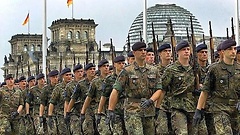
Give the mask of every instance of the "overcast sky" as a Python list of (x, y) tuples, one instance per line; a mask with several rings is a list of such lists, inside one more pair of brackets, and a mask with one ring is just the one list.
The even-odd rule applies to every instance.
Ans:
[[(96, 42), (102, 41), (102, 43), (107, 43), (111, 37), (115, 46), (122, 47), (125, 43), (128, 31), (133, 21), (143, 9), (143, 0), (74, 0), (74, 18), (81, 19), (79, 18), (88, 19), (94, 19), (98, 25), (96, 29)], [(4, 55), (8, 55), (10, 52), (10, 43), (8, 42), (14, 34), (28, 33), (27, 26), (21, 26), (28, 12), (30, 12), (30, 34), (42, 34), (43, 0), (1, 0), (0, 9), (0, 47), (1, 51), (0, 56), (0, 67), (3, 67)], [(235, 0), (148, 0), (148, 7), (154, 6), (156, 4), (160, 4), (173, 3), (186, 9), (195, 15), (203, 28), (205, 35), (209, 35), (208, 25), (208, 21), (212, 21), (213, 36), (226, 36), (226, 28), (231, 28), (231, 17), (234, 17)], [(67, 0), (47, 0), (47, 26), (50, 26), (52, 21), (62, 18), (71, 18), (71, 7), (67, 8)], [(3, 81), (3, 73), (1, 69), (0, 74), (0, 81)], [(48, 37), (50, 37), (50, 32), (48, 29)]]

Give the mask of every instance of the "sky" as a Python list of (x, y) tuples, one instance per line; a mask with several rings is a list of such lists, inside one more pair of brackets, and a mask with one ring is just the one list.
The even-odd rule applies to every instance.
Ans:
[[(74, 18), (79, 19), (81, 18), (86, 19), (93, 19), (98, 25), (96, 29), (96, 42), (102, 41), (102, 44), (110, 42), (110, 38), (112, 38), (115, 45), (119, 48), (125, 44), (126, 37), (131, 25), (134, 20), (143, 9), (143, 0), (73, 0)], [(21, 26), (26, 17), (28, 12), (30, 12), (30, 34), (41, 34), (43, 29), (42, 25), (43, 15), (43, 0), (2, 0), (0, 6), (0, 67), (2, 67), (4, 62), (4, 55), (11, 53), (10, 45), (9, 41), (14, 34), (27, 34), (28, 30), (27, 25)], [(196, 16), (204, 31), (205, 35), (209, 35), (208, 21), (212, 21), (213, 36), (226, 36), (226, 28), (229, 28), (229, 33), (231, 33), (231, 17), (235, 17), (235, 0), (147, 0), (147, 7), (151, 7), (157, 4), (175, 4), (186, 9)], [(60, 19), (71, 18), (72, 14), (72, 7), (67, 8), (67, 0), (47, 0), (47, 26), (49, 27), (54, 20)], [(3, 82), (3, 71), (0, 69), (0, 81)], [(47, 33), (50, 38), (50, 29)]]

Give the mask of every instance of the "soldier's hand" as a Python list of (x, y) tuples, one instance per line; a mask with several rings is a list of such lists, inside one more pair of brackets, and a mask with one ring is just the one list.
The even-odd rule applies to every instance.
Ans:
[(53, 116), (48, 116), (48, 122), (47, 123), (50, 129), (53, 129), (53, 123), (54, 125)]
[(200, 123), (203, 118), (202, 119), (202, 114), (201, 110), (198, 109), (197, 108), (193, 117), (193, 126), (197, 126), (199, 123), (200, 125)]
[(201, 92), (201, 90), (199, 89), (194, 89), (193, 93), (192, 91), (193, 96), (200, 96)]
[(160, 108), (155, 108), (155, 116), (154, 117), (156, 121), (159, 115)]
[(140, 105), (141, 108), (145, 109), (149, 107), (154, 104), (154, 101), (151, 99), (145, 99), (147, 100), (143, 100)]
[(101, 113), (97, 113), (96, 116), (96, 124), (98, 127), (99, 122), (100, 124), (102, 114)]
[(201, 111), (202, 118), (201, 121), (205, 118), (205, 113), (206, 109), (202, 108)]
[(39, 121), (40, 125), (39, 123), (40, 127), (43, 127), (43, 121), (44, 123), (43, 116), (41, 116), (39, 117)]
[(85, 114), (80, 114), (80, 125), (82, 125), (85, 119)]
[(239, 112), (240, 114), (240, 103), (239, 101), (236, 105), (236, 108)]
[(26, 114), (25, 118), (30, 122), (31, 122), (31, 118), (32, 119), (30, 114)]
[(107, 113), (107, 117), (105, 122), (108, 126), (111, 122), (111, 124), (115, 123), (115, 118), (116, 116), (113, 110), (108, 110)]
[(11, 118), (14, 119), (20, 114), (16, 111), (17, 112), (12, 112), (11, 114)]
[(64, 120), (66, 125), (69, 125), (70, 121), (70, 117), (71, 113), (69, 112), (67, 112), (65, 117)]

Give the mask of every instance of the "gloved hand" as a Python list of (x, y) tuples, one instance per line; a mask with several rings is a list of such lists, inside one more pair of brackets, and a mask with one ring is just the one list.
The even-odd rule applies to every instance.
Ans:
[(100, 124), (102, 114), (101, 113), (97, 113), (96, 116), (96, 124), (98, 127), (99, 122)]
[(201, 92), (201, 90), (199, 89), (194, 89), (193, 93), (192, 91), (193, 96), (200, 96)]
[(68, 112), (67, 112), (65, 117), (64, 120), (66, 125), (69, 125), (70, 121), (70, 114), (72, 113)]
[(147, 100), (143, 100), (140, 105), (141, 108), (145, 109), (149, 107), (154, 104), (154, 101), (151, 99), (145, 99)]
[(157, 119), (159, 114), (160, 108), (155, 108), (155, 116), (154, 117), (156, 121)]
[(47, 123), (50, 129), (53, 129), (53, 123), (54, 125), (53, 116), (48, 116), (48, 122)]
[(113, 110), (108, 110), (107, 113), (107, 117), (105, 122), (108, 126), (111, 122), (111, 124), (115, 123), (115, 118), (116, 116)]
[(40, 125), (39, 123), (40, 127), (43, 127), (43, 121), (44, 123), (43, 116), (41, 116), (39, 117), (39, 121)]
[(16, 112), (12, 112), (11, 115), (11, 119), (15, 119), (19, 114), (17, 111)]
[(200, 125), (200, 123), (203, 118), (202, 119), (202, 114), (201, 110), (198, 109), (197, 108), (193, 117), (193, 126), (197, 126), (199, 123)]
[(236, 105), (236, 108), (239, 112), (240, 114), (240, 103), (239, 101)]
[(85, 119), (85, 114), (81, 114), (80, 117), (80, 125), (82, 125)]
[(201, 121), (205, 118), (205, 113), (206, 109), (202, 108), (201, 111), (202, 118)]
[(25, 118), (30, 122), (32, 121), (32, 119), (30, 114), (26, 114)]

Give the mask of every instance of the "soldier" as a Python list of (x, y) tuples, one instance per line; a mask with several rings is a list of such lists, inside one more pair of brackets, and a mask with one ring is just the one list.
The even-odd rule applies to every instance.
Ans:
[(16, 79), (14, 81), (14, 87), (19, 87), (19, 81), (20, 80)]
[(114, 70), (114, 69), (113, 65), (110, 65), (109, 67), (109, 71), (108, 75), (109, 75), (113, 74)]
[(146, 64), (145, 60), (146, 54), (146, 44), (142, 42), (136, 42), (132, 47), (133, 53), (135, 57), (134, 63), (123, 69), (119, 75), (114, 85), (109, 99), (109, 103), (107, 115), (111, 123), (114, 123), (115, 119), (115, 114), (114, 110), (116, 106), (118, 99), (118, 95), (123, 92), (126, 96), (124, 100), (124, 110), (125, 124), (127, 131), (129, 135), (145, 135), (143, 134), (153, 135), (155, 134), (154, 119), (155, 113), (154, 102), (159, 98), (160, 94), (160, 90), (162, 87), (160, 77), (157, 68), (153, 66)]
[(209, 101), (209, 106), (210, 104), (209, 111), (213, 114), (214, 126), (217, 135), (222, 134), (226, 135), (239, 134), (239, 113), (240, 109), (238, 100), (239, 98), (239, 84), (238, 80), (240, 79), (240, 68), (234, 61), (236, 54), (236, 43), (233, 39), (229, 39), (222, 42), (221, 47), (222, 52), (223, 56), (223, 60), (210, 66), (205, 79), (200, 97), (199, 98), (196, 111), (194, 117), (194, 124), (199, 124), (203, 116), (200, 109), (204, 108), (204, 104), (208, 98), (208, 94), (211, 93), (212, 95)]
[(26, 89), (26, 78), (23, 76), (22, 75), (19, 79), (19, 88), (22, 92), (23, 91)]
[[(105, 121), (106, 111), (104, 108), (106, 107), (107, 108), (106, 104), (105, 104), (111, 93), (113, 88), (113, 85), (118, 76), (120, 72), (124, 67), (125, 63), (125, 59), (124, 56), (117, 56), (114, 60), (114, 64), (115, 70), (112, 75), (108, 75), (105, 80), (105, 85), (101, 97), (98, 108), (98, 112), (96, 116), (96, 122), (97, 126), (99, 124), (100, 129), (103, 124), (105, 125)], [(111, 130), (112, 131), (114, 135), (123, 135), (126, 130), (125, 131), (124, 120), (123, 104), (124, 98), (124, 94), (119, 94), (119, 103), (115, 110), (116, 110), (116, 114), (117, 118), (116, 122), (113, 126)]]
[[(94, 126), (94, 128), (96, 128), (95, 117), (95, 113), (97, 113), (98, 106), (103, 89), (104, 85), (104, 81), (109, 72), (109, 62), (105, 59), (104, 59), (99, 62), (98, 67), (100, 71), (100, 76), (94, 79), (93, 80), (89, 88), (89, 90), (86, 97), (85, 101), (81, 110), (81, 114), (80, 121), (83, 122), (85, 118), (85, 113), (88, 107), (91, 111), (93, 113), (89, 115), (91, 115)], [(101, 127), (98, 131), (100, 134), (106, 134), (104, 135), (111, 134), (111, 133), (109, 129), (106, 125), (102, 125), (106, 127)], [(94, 131), (97, 133), (97, 129)]]
[(58, 74), (59, 74), (58, 70), (54, 70), (50, 72), (49, 71), (48, 77), (50, 81), (50, 83), (48, 85), (44, 86), (42, 92), (40, 96), (40, 101), (39, 118), (39, 127), (40, 125), (38, 132), (39, 134), (43, 134), (45, 133), (46, 135), (47, 131), (46, 116), (46, 115), (43, 114), (47, 114), (48, 110), (48, 104), (52, 94), (52, 92), (56, 84), (57, 86), (58, 82)]
[(128, 65), (132, 64), (135, 60), (135, 59), (134, 55), (132, 51), (131, 51), (127, 54), (128, 58), (127, 56), (127, 61)]
[[(165, 98), (161, 106), (160, 107), (160, 102), (158, 102), (156, 103), (155, 114), (156, 112), (155, 119), (156, 135), (165, 135), (170, 134), (170, 129), (169, 131), (168, 125), (170, 122), (170, 111), (169, 111), (167, 99)], [(161, 77), (166, 68), (171, 62), (171, 54), (172, 56), (171, 49), (171, 45), (167, 43), (161, 45), (158, 50), (160, 58), (160, 63), (157, 67), (159, 71)]]
[(215, 51), (214, 54), (214, 62), (218, 62), (220, 58), (218, 51)]
[[(83, 80), (79, 81), (75, 88), (68, 106), (65, 120), (68, 124), (71, 120), (71, 128), (73, 134), (78, 134), (76, 135), (83, 134), (90, 135), (94, 134), (94, 128), (92, 118), (91, 119), (89, 112), (90, 114), (89, 108), (86, 112), (86, 119), (82, 126), (81, 124), (80, 126), (80, 122), (78, 122), (81, 109), (85, 99), (86, 99), (87, 94), (90, 84), (95, 76), (95, 65), (92, 63), (90, 63), (86, 65), (84, 69), (86, 74), (85, 78)], [(77, 118), (75, 117), (78, 116)], [(71, 113), (72, 111), (72, 115)], [(75, 126), (74, 124), (75, 122)]]
[[(74, 91), (75, 86), (77, 85), (79, 81), (83, 79), (83, 71), (84, 73), (82, 65), (79, 64), (75, 66), (73, 70), (74, 74), (74, 80), (73, 80), (66, 85), (65, 92), (66, 90), (65, 100), (66, 104), (69, 104), (71, 97), (71, 96)], [(77, 109), (77, 113), (76, 115), (72, 114), (72, 118), (77, 120), (70, 122), (72, 123), (68, 123), (66, 120), (67, 127), (68, 129), (68, 132), (72, 132), (70, 130), (70, 127), (72, 127), (71, 129), (75, 129), (76, 128), (75, 125), (76, 125), (80, 122), (78, 121), (77, 121), (79, 114), (79, 112), (80, 108)], [(74, 133), (76, 133), (75, 131)]]
[(149, 47), (149, 48), (146, 49), (146, 53), (147, 51), (145, 60), (147, 64), (154, 65), (154, 55), (155, 57), (153, 49)]
[(176, 51), (178, 54), (178, 60), (174, 63), (166, 68), (162, 76), (162, 84), (163, 89), (162, 89), (159, 101), (161, 102), (163, 98), (165, 93), (167, 93), (167, 100), (169, 103), (169, 108), (171, 112), (171, 126), (174, 133), (178, 135), (187, 134), (193, 135), (197, 134), (201, 134), (206, 135), (207, 133), (208, 135), (207, 130), (200, 130), (196, 127), (192, 127), (192, 121), (191, 121), (194, 114), (194, 113), (196, 102), (195, 98), (192, 93), (194, 90), (194, 76), (192, 67), (189, 65), (190, 55), (190, 47), (187, 41), (181, 41), (176, 47)]
[(237, 49), (237, 53), (236, 60), (237, 64), (240, 64), (240, 46), (237, 46), (236, 49)]
[[(71, 69), (69, 68), (64, 68), (61, 72), (60, 74), (63, 79), (63, 81), (55, 86), (52, 93), (49, 103), (48, 116), (48, 128), (50, 132), (48, 133), (59, 134), (67, 134), (67, 128), (64, 122), (64, 117), (66, 114), (67, 104), (65, 101), (65, 94), (66, 96), (65, 88), (67, 84), (68, 83), (72, 80), (72, 76)], [(57, 133), (56, 131), (57, 128)]]
[(13, 78), (11, 74), (7, 74), (5, 79), (6, 85), (6, 87), (2, 87), (0, 91), (0, 130), (0, 134), (11, 135), (18, 134), (19, 132), (19, 124), (18, 119), (19, 121), (19, 115), (23, 109), (23, 104), (24, 104), (22, 96), (22, 93), (20, 89), (14, 87), (14, 82)]
[(37, 81), (37, 85), (32, 87), (29, 91), (28, 96), (26, 98), (26, 115), (27, 121), (31, 124), (28, 126), (33, 128), (26, 133), (27, 134), (40, 134), (39, 128), (41, 131), (39, 120), (39, 115), (40, 97), (43, 90), (44, 84), (45, 86), (45, 81), (44, 77), (45, 77), (43, 73), (41, 73), (37, 75), (36, 79)]
[(219, 55), (219, 61), (218, 59), (219, 62), (222, 61), (223, 57), (221, 46), (221, 45), (220, 43), (217, 47), (217, 51)]

